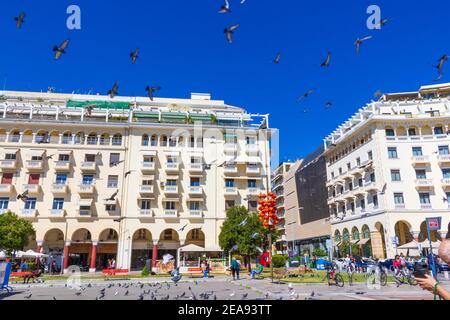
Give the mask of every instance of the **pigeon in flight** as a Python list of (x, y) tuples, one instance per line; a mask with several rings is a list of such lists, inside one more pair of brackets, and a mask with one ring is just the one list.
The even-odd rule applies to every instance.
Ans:
[(20, 193), (17, 197), (17, 200), (21, 200), (25, 202), (28, 200), (28, 195), (29, 191), (27, 190), (25, 190), (21, 195)]
[(235, 292), (234, 291), (228, 296), (233, 297), (235, 296)]
[(22, 25), (25, 21), (24, 19), (25, 19), (26, 14), (25, 12), (21, 12), (18, 16), (13, 19), (16, 21), (16, 26), (19, 30), (20, 29)]
[(240, 27), (240, 24), (236, 24), (232, 26), (228, 28), (227, 27), (224, 31), (224, 35), (225, 34), (227, 39), (230, 44), (233, 42), (233, 33), (236, 29)]
[(238, 250), (238, 245), (234, 245), (231, 249), (232, 253), (233, 252)]
[(139, 56), (139, 49), (137, 48), (132, 52), (131, 51), (130, 56), (132, 64), (134, 65), (136, 61)]
[(248, 218), (247, 217), (238, 225), (241, 226), (245, 226), (247, 223)]
[(387, 187), (387, 183), (385, 183), (380, 193), (380, 195), (384, 195), (386, 191)]
[(331, 54), (332, 53), (328, 52), (327, 56), (324, 62), (322, 62), (321, 67), (328, 67), (330, 66)]
[(186, 225), (185, 225), (181, 228), (177, 231), (184, 231), (185, 229), (188, 225), (187, 223)]
[(131, 170), (126, 172), (124, 178), (125, 176), (125, 178), (133, 172), (136, 170)]
[(26, 299), (30, 299), (32, 295), (32, 293), (28, 294), (30, 295), (25, 296)]
[(124, 162), (126, 160), (119, 160), (121, 161), (112, 162), (111, 161), (110, 166), (115, 167), (113, 166), (118, 166), (119, 164)]
[(53, 155), (46, 156), (46, 160), (53, 159), (53, 158), (55, 155), (56, 154), (51, 154)]
[(362, 43), (368, 40), (373, 38), (371, 37), (373, 36), (368, 36), (361, 39), (359, 38), (355, 41), (356, 51), (358, 55), (359, 53), (361, 44), (364, 44)]
[(443, 70), (445, 62), (448, 61), (448, 57), (447, 55), (443, 55), (438, 61), (438, 65), (435, 66), (436, 69), (437, 67), (438, 73), (438, 78), (435, 80), (438, 81), (441, 79), (442, 79), (443, 74)]
[(162, 89), (161, 86), (151, 86), (153, 87), (148, 86), (144, 89), (146, 90), (151, 101), (153, 101), (154, 97), (154, 93), (157, 91), (160, 91)]
[(90, 116), (92, 115), (92, 111), (95, 109), (95, 105), (88, 105), (90, 106), (86, 106), (84, 109), (85, 113), (85, 115)]
[(55, 60), (57, 60), (63, 55), (61, 54), (65, 54), (66, 52), (65, 50), (68, 48), (70, 41), (71, 40), (67, 39), (59, 46), (54, 45), (53, 50), (55, 53), (55, 57), (54, 55)]
[(254, 239), (258, 236), (259, 236), (259, 233), (258, 232), (254, 232), (256, 233), (252, 234), (251, 238)]
[(307, 98), (313, 93), (314, 93), (314, 90), (310, 89), (312, 90), (310, 90), (306, 92), (301, 96), (299, 97), (297, 101), (300, 101)]
[(281, 57), (281, 53), (278, 53), (276, 57), (274, 58), (273, 63), (275, 64), (279, 64)]
[(248, 297), (248, 293), (244, 293), (242, 296), (243, 299), (246, 299)]
[(375, 26), (379, 29), (380, 29), (386, 25), (390, 20), (388, 19), (381, 19), (381, 21)]
[(374, 93), (374, 97), (379, 99), (380, 98), (384, 95), (383, 94), (380, 90), (378, 90)]
[(225, 2), (221, 7), (219, 11), (219, 13), (223, 14), (224, 13), (229, 13), (231, 12), (229, 2), (228, 0), (225, 0)]
[(111, 99), (115, 97), (117, 95), (118, 95), (119, 84), (117, 80), (113, 86), (111, 90), (108, 91), (108, 95), (109, 95)]
[(325, 107), (326, 109), (330, 109), (332, 106), (333, 105), (332, 102), (326, 102)]
[(116, 197), (119, 191), (118, 189), (110, 198), (104, 200), (107, 201), (112, 201), (116, 200)]

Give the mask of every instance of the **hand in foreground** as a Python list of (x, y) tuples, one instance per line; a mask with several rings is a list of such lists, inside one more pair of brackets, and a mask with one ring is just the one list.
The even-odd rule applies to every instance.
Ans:
[(422, 289), (427, 290), (431, 292), (433, 292), (435, 285), (437, 281), (431, 276), (429, 275), (425, 275), (426, 278), (415, 278), (418, 283)]

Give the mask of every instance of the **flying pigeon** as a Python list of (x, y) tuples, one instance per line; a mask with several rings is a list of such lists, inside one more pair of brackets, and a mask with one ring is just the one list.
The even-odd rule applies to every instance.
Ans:
[(325, 107), (326, 109), (330, 109), (332, 106), (333, 105), (332, 102), (326, 102)]
[(258, 232), (254, 232), (256, 233), (252, 234), (251, 238), (254, 239), (258, 236), (259, 236), (259, 233)]
[(123, 294), (126, 296), (128, 296), (129, 292), (129, 290), (128, 290)]
[(356, 51), (358, 55), (359, 53), (361, 44), (364, 44), (362, 43), (368, 40), (373, 38), (371, 37), (373, 36), (368, 36), (361, 39), (359, 38), (355, 41)]
[(55, 156), (55, 154), (51, 154), (53, 155), (46, 156), (46, 160), (53, 159), (53, 156)]
[(121, 161), (112, 162), (111, 161), (110, 166), (115, 167), (113, 166), (118, 166), (119, 164), (124, 162), (124, 160), (119, 160)]
[(229, 2), (228, 0), (225, 0), (225, 2), (221, 7), (219, 11), (219, 13), (223, 14), (224, 13), (229, 13), (231, 12)]
[(230, 44), (233, 42), (233, 33), (236, 29), (240, 27), (240, 24), (236, 24), (232, 26), (228, 28), (227, 27), (224, 31), (224, 35), (225, 34), (227, 39)]
[(234, 245), (231, 249), (232, 252), (235, 251), (239, 250), (238, 249), (238, 245)]
[(443, 75), (443, 70), (445, 62), (448, 61), (448, 57), (447, 55), (443, 55), (438, 61), (438, 65), (435, 66), (436, 69), (437, 67), (438, 73), (438, 78), (435, 80), (437, 81), (441, 79)]
[(235, 292), (234, 291), (228, 296), (233, 297), (235, 296)]
[(310, 89), (312, 90), (310, 90), (306, 92), (301, 96), (298, 99), (298, 101), (300, 101), (307, 98), (313, 93), (314, 93), (314, 90)]
[(26, 299), (30, 299), (32, 295), (32, 293), (28, 294), (30, 295), (25, 296)]
[(115, 200), (117, 195), (119, 191), (118, 189), (110, 198), (104, 199), (106, 201), (113, 201)]
[(162, 89), (161, 86), (151, 86), (153, 87), (148, 86), (144, 89), (146, 90), (151, 101), (153, 101), (154, 97), (154, 93), (157, 91), (160, 91)]
[(243, 299), (246, 299), (248, 297), (248, 293), (244, 293), (242, 296)]
[(275, 64), (279, 64), (281, 57), (281, 53), (278, 53), (276, 57), (274, 58), (273, 63)]
[(188, 225), (187, 223), (186, 225), (185, 225), (181, 228), (177, 231), (184, 231), (185, 229)]
[(136, 61), (139, 56), (139, 49), (137, 48), (132, 52), (131, 51), (130, 56), (132, 64), (135, 64)]
[(328, 67), (330, 66), (331, 54), (332, 53), (328, 52), (326, 59), (323, 63), (322, 61), (321, 67)]
[(117, 94), (118, 95), (119, 84), (117, 80), (113, 86), (111, 90), (108, 91), (108, 96), (109, 94), (110, 98), (114, 98)]
[(387, 24), (390, 20), (388, 19), (381, 19), (381, 21), (375, 26), (379, 29), (380, 29)]
[(28, 201), (28, 196), (27, 196), (29, 192), (28, 190), (25, 190), (23, 193), (18, 195), (17, 197), (18, 201), (19, 199), (25, 202), (26, 202), (27, 199)]
[(245, 226), (247, 223), (248, 218), (247, 217), (238, 225), (241, 226)]
[(92, 115), (92, 111), (95, 109), (95, 105), (88, 105), (90, 106), (86, 106), (84, 109), (85, 113), (85, 115), (90, 116)]
[(65, 54), (66, 52), (65, 50), (68, 48), (70, 41), (71, 40), (67, 39), (59, 46), (54, 45), (53, 50), (55, 53), (55, 57), (54, 55), (55, 60), (57, 60), (63, 55), (61, 54)]
[(25, 21), (24, 19), (25, 19), (26, 14), (25, 12), (21, 12), (18, 16), (13, 19), (16, 21), (16, 26), (19, 30), (20, 29), (22, 25)]
[(141, 293), (138, 297), (137, 301), (138, 300), (144, 300), (144, 295)]
[(387, 184), (385, 183), (380, 193), (380, 195), (384, 195), (386, 191), (387, 187)]

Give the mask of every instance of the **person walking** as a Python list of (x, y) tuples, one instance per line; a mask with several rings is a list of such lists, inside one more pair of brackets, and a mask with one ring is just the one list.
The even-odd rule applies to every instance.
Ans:
[(240, 280), (239, 276), (240, 268), (240, 264), (236, 257), (233, 257), (231, 263), (231, 269), (233, 280)]

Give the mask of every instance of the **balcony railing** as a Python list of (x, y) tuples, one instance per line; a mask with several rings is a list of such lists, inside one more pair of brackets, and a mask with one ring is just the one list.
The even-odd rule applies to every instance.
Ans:
[(432, 187), (433, 185), (433, 180), (431, 179), (416, 179), (415, 181), (416, 187)]
[(35, 209), (24, 209), (20, 210), (20, 216), (23, 217), (35, 217), (37, 214), (37, 210)]
[(419, 155), (418, 156), (414, 156), (412, 157), (412, 161), (417, 164), (422, 163), (429, 163), (430, 161), (430, 160), (429, 156)]
[(140, 193), (143, 194), (152, 194), (154, 191), (154, 186), (152, 185), (141, 185), (139, 188)]
[(141, 216), (144, 216), (149, 217), (153, 216), (153, 210), (149, 209), (141, 209), (139, 212)]
[(50, 212), (50, 216), (55, 217), (64, 217), (65, 215), (65, 210), (63, 209), (51, 209)]
[(189, 215), (190, 217), (194, 217), (198, 218), (203, 217), (203, 211), (201, 210), (189, 210)]
[(24, 184), (24, 189), (28, 191), (29, 194), (38, 194), (40, 192), (40, 188), (41, 188), (39, 184), (26, 184), (25, 186)]
[(224, 146), (224, 152), (227, 153), (235, 153), (237, 151), (238, 147), (236, 143), (225, 143)]
[(166, 185), (164, 188), (164, 192), (167, 193), (178, 193), (178, 186)]
[(70, 162), (68, 161), (56, 161), (55, 164), (55, 170), (62, 171), (66, 171), (70, 170)]
[(202, 172), (203, 170), (203, 164), (201, 163), (191, 163), (189, 166), (189, 171), (192, 172)]
[(154, 171), (155, 169), (155, 162), (145, 162), (145, 161), (141, 163), (141, 167), (142, 171)]
[(9, 170), (14, 169), (16, 169), (17, 165), (17, 160), (1, 160), (0, 163), (0, 168), (3, 169)]
[(258, 195), (260, 194), (262, 190), (259, 188), (253, 187), (255, 188), (250, 187), (246, 190), (248, 190), (248, 194), (251, 195)]
[(429, 203), (421, 203), (420, 207), (422, 208), (420, 209), (424, 209), (427, 210), (432, 209), (432, 205)]
[(95, 188), (93, 184), (82, 184), (78, 186), (78, 193), (83, 194), (90, 194), (94, 193), (94, 190)]
[(164, 212), (163, 210), (164, 217), (177, 217), (178, 215), (178, 211), (176, 210), (168, 209), (164, 209)]
[(92, 216), (92, 210), (90, 209), (78, 209), (77, 211), (79, 216), (85, 217), (89, 217)]
[(43, 161), (41, 160), (30, 160), (26, 162), (26, 168), (29, 170), (42, 170), (43, 168)]
[(450, 178), (445, 178), (441, 180), (441, 184), (445, 186), (450, 186)]
[(227, 195), (237, 195), (238, 193), (238, 191), (236, 187), (225, 187), (224, 194)]
[(81, 164), (81, 170), (86, 171), (96, 171), (96, 162), (92, 161), (83, 161)]
[(255, 166), (247, 166), (246, 171), (247, 174), (260, 174), (260, 170), (261, 171), (259, 167)]
[(203, 194), (203, 187), (201, 186), (189, 186), (189, 194), (199, 195)]
[(52, 192), (54, 193), (61, 194), (66, 193), (68, 188), (67, 184), (60, 184), (56, 183), (52, 185)]
[(179, 163), (173, 162), (167, 162), (165, 165), (166, 172), (167, 171), (178, 171), (179, 169)]
[(235, 174), (239, 171), (238, 170), (236, 165), (228, 165), (224, 166), (224, 173), (227, 174)]
[(12, 193), (14, 186), (11, 184), (0, 184), (0, 194), (8, 194)]

